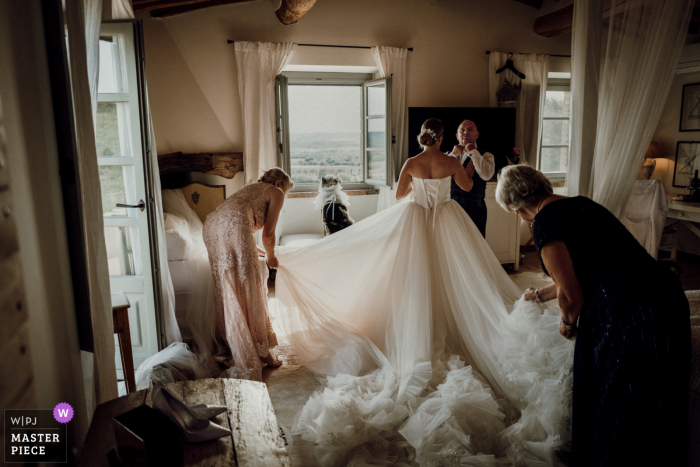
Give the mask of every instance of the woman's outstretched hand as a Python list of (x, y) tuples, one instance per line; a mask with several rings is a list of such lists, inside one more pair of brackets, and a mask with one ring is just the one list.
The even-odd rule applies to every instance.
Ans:
[(532, 287), (530, 287), (524, 291), (523, 296), (524, 300), (529, 301), (534, 301), (536, 297), (535, 298), (535, 293), (536, 289)]
[(567, 327), (562, 320), (561, 322), (560, 320), (559, 327), (559, 331), (561, 335), (568, 339), (572, 339), (574, 338), (576, 334), (577, 328), (576, 326), (571, 327)]
[(269, 268), (273, 269), (277, 269), (279, 267), (279, 263), (277, 258), (274, 256), (268, 256), (267, 260), (267, 264)]

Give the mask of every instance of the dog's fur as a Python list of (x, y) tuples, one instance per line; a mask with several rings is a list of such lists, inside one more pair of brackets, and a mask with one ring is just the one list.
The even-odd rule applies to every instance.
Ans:
[(319, 185), (319, 193), (314, 202), (316, 209), (321, 209), (324, 226), (324, 236), (337, 232), (353, 224), (354, 220), (349, 215), (347, 207), (350, 205), (348, 195), (342, 191), (341, 181), (338, 177), (331, 175), (323, 176)]

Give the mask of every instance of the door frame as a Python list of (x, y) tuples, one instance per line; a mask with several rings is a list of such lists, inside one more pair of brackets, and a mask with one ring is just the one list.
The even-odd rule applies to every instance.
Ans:
[(150, 268), (152, 276), (153, 296), (158, 349), (162, 350), (167, 346), (163, 308), (162, 285), (160, 270), (160, 254), (158, 244), (158, 224), (156, 214), (156, 200), (154, 195), (153, 170), (152, 159), (153, 155), (152, 146), (152, 138), (150, 126), (150, 112), (148, 101), (142, 19), (125, 19), (104, 21), (101, 24), (124, 24), (129, 23), (133, 25), (134, 41), (134, 50), (137, 62), (136, 70), (139, 100), (139, 111), (141, 135), (142, 157), (146, 198), (147, 212), (148, 235), (151, 263)]

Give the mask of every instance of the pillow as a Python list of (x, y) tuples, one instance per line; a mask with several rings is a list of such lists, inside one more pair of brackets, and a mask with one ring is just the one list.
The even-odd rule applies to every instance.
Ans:
[(172, 229), (165, 231), (167, 248), (167, 257), (168, 261), (180, 261), (184, 260), (187, 244), (184, 238), (180, 235), (178, 231)]

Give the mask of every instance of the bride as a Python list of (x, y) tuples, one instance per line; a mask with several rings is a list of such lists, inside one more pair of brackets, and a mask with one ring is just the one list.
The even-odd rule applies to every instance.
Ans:
[(465, 190), (471, 189), (472, 165), (462, 168), (457, 159), (439, 152), (444, 128), (439, 120), (429, 119), (424, 123), (418, 139), (425, 151), (405, 163), (397, 189), (397, 199), (413, 194), (410, 202), (403, 202), (310, 245), (278, 248), (279, 265), (276, 287), (281, 325), (299, 357), (310, 370), (325, 378), (325, 389), (314, 394), (296, 417), (294, 432), (317, 444), (316, 455), (321, 466), (350, 465), (560, 465), (560, 451), (567, 451), (570, 438), (570, 395), (572, 379), (573, 345), (558, 334), (559, 311), (520, 299), (521, 291), (509, 278), (472, 221), (450, 197), (451, 179)]

